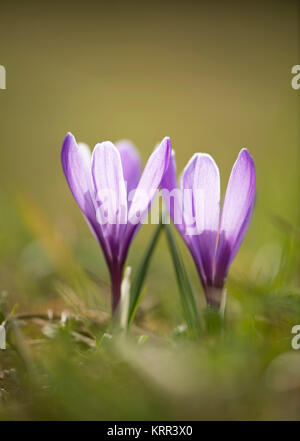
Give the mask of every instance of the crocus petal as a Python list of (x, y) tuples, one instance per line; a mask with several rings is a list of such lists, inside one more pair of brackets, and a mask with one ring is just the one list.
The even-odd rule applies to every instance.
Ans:
[(235, 243), (232, 249), (231, 254), (231, 261), (233, 260), (239, 248), (244, 237), (250, 222), (252, 215), (255, 203), (255, 194), (254, 194), (252, 203), (249, 207), (243, 223), (241, 226), (239, 233), (236, 238)]
[(204, 271), (206, 275), (206, 284), (212, 284), (216, 249), (216, 245), (219, 225), (220, 199), (220, 181), (219, 170), (215, 162), (211, 156), (207, 154), (198, 154), (194, 173), (193, 192), (193, 202), (196, 218), (196, 229), (199, 234), (199, 251), (201, 255)]
[(194, 204), (196, 216), (197, 226), (200, 232), (208, 230), (215, 231), (217, 232), (219, 227), (220, 199), (220, 179), (219, 170), (215, 162), (211, 156), (207, 154), (198, 154), (194, 175), (193, 190)]
[(200, 154), (194, 154), (186, 166), (180, 179), (180, 187), (182, 194), (183, 225), (181, 234), (190, 250), (202, 282), (204, 285), (206, 282), (206, 275), (203, 266), (202, 258), (199, 245), (199, 238), (197, 234), (196, 227), (195, 212), (193, 192), (196, 165)]
[(148, 160), (134, 195), (129, 209), (128, 218), (128, 222), (125, 236), (123, 241), (120, 261), (125, 261), (129, 246), (133, 238), (146, 215), (148, 210), (150, 207), (156, 192), (160, 185), (169, 163), (171, 152), (171, 140), (166, 136), (161, 143), (156, 148)]
[(68, 133), (63, 143), (61, 158), (63, 170), (72, 193), (76, 201), (83, 212), (88, 218), (93, 217), (95, 213), (94, 205), (90, 194), (91, 182), (91, 174), (90, 167), (88, 164), (86, 153), (83, 153), (84, 148), (78, 146), (74, 137), (71, 133)]
[(255, 168), (253, 160), (247, 149), (242, 149), (233, 167), (227, 188), (222, 211), (220, 227), (220, 233), (216, 261), (217, 261), (216, 276), (217, 283), (221, 284), (225, 278), (230, 264), (235, 256), (241, 243), (247, 229), (251, 216), (254, 204), (256, 180)]
[(177, 186), (175, 153), (172, 149), (172, 152), (170, 160), (169, 165), (163, 177), (161, 184), (162, 193), (166, 207), (174, 224), (175, 224), (179, 231), (182, 231), (182, 202), (181, 193)]
[(82, 212), (93, 234), (99, 241), (103, 249), (104, 254), (109, 265), (110, 265), (111, 253), (109, 245), (105, 239), (101, 228), (96, 219), (96, 214), (95, 203), (92, 196), (91, 158), (91, 155), (87, 145), (82, 143), (77, 144), (74, 136), (70, 133), (68, 133), (63, 143), (61, 158), (63, 170), (72, 193)]
[(151, 204), (156, 192), (160, 185), (165, 172), (169, 164), (171, 152), (171, 142), (169, 137), (165, 137), (158, 147), (154, 151), (148, 160), (138, 185), (130, 207), (128, 218), (130, 223), (134, 224), (141, 223)]
[(130, 141), (124, 140), (116, 142), (116, 146), (120, 154), (122, 164), (124, 179), (127, 184), (127, 191), (128, 195), (132, 190), (135, 190), (138, 184), (141, 174), (141, 160), (139, 155), (134, 145)]
[(231, 248), (235, 250), (236, 241), (241, 235), (244, 236), (248, 223), (245, 226), (245, 219), (249, 217), (249, 210), (253, 205), (255, 193), (256, 179), (255, 168), (253, 160), (247, 149), (242, 149), (233, 167), (227, 188), (223, 206), (220, 228), (220, 232), (224, 231), (227, 239), (231, 244)]
[(194, 203), (193, 196), (193, 191), (195, 171), (196, 166), (198, 159), (199, 154), (194, 154), (184, 169), (184, 170), (180, 179), (180, 187), (182, 194), (183, 220), (186, 234), (190, 234), (195, 232), (195, 228), (196, 224)]
[(92, 177), (94, 189), (94, 193), (98, 209), (97, 218), (106, 234), (112, 238), (116, 244), (119, 240), (120, 224), (126, 225), (127, 219), (127, 196), (122, 167), (120, 155), (115, 146), (111, 142), (107, 141), (95, 146), (92, 157)]
[(165, 188), (169, 191), (171, 192), (174, 188), (177, 188), (176, 167), (175, 154), (174, 150), (172, 150), (170, 159), (169, 164), (162, 179), (161, 184), (161, 188)]

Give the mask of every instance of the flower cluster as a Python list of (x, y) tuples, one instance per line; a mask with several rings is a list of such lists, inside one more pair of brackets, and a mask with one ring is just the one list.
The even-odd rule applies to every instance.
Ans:
[(172, 220), (188, 247), (196, 265), (204, 290), (208, 305), (218, 309), (220, 305), (222, 291), (230, 265), (236, 254), (243, 239), (252, 214), (255, 198), (256, 177), (254, 163), (247, 149), (242, 149), (232, 169), (222, 209), (220, 207), (220, 179), (218, 167), (210, 155), (197, 153), (191, 159), (184, 170), (179, 185), (177, 185), (175, 155), (172, 151), (170, 138), (165, 137), (150, 156), (142, 174), (140, 158), (133, 144), (128, 141), (121, 141), (115, 144), (106, 141), (96, 145), (92, 154), (86, 144), (77, 143), (72, 134), (67, 134), (63, 144), (61, 157), (63, 170), (72, 193), (93, 233), (101, 245), (111, 277), (112, 295), (112, 311), (116, 311), (120, 298), (123, 269), (130, 245), (149, 210), (157, 190), (161, 188), (165, 203)]

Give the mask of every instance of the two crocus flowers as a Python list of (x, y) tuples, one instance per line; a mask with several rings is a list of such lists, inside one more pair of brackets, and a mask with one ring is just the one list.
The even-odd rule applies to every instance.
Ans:
[(171, 143), (168, 137), (164, 138), (149, 157), (142, 175), (140, 158), (134, 146), (128, 141), (120, 141), (115, 145), (108, 141), (96, 145), (92, 154), (84, 143), (77, 143), (72, 135), (68, 134), (64, 141), (61, 155), (63, 170), (72, 193), (102, 249), (110, 272), (112, 292), (112, 309), (114, 313), (118, 308), (123, 270), (130, 244), (146, 216), (158, 189), (161, 188), (167, 208), (173, 221), (188, 247), (196, 265), (204, 290), (208, 305), (218, 309), (220, 305), (221, 295), (230, 264), (234, 258), (243, 239), (251, 217), (255, 196), (255, 170), (253, 161), (246, 148), (241, 151), (231, 173), (222, 209), (220, 211), (220, 181), (218, 168), (211, 156), (204, 154), (195, 154), (187, 165), (177, 187), (175, 157), (171, 150)]

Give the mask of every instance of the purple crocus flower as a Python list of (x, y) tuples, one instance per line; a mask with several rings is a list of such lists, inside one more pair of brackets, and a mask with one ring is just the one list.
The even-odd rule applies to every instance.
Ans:
[(169, 197), (165, 200), (170, 216), (187, 245), (191, 253), (197, 268), (204, 290), (208, 305), (218, 309), (220, 305), (223, 288), (229, 268), (240, 246), (246, 232), (253, 210), (255, 197), (256, 177), (254, 163), (252, 158), (247, 149), (242, 149), (233, 167), (228, 184), (222, 209), (220, 211), (220, 179), (218, 167), (210, 155), (198, 153), (193, 156), (185, 168), (180, 181), (179, 189), (177, 190), (175, 157), (173, 153), (167, 170), (162, 182), (162, 188), (168, 190)]
[(128, 141), (120, 141), (115, 145), (108, 140), (96, 145), (92, 155), (88, 147), (81, 143), (77, 144), (73, 135), (68, 133), (63, 143), (61, 157), (63, 170), (72, 193), (91, 229), (101, 246), (110, 272), (112, 291), (112, 309), (114, 313), (120, 300), (120, 288), (123, 269), (130, 245), (133, 238), (147, 213), (164, 174), (168, 166), (171, 153), (171, 146), (170, 139), (166, 137), (157, 147), (149, 158), (142, 175), (140, 158), (134, 146)]

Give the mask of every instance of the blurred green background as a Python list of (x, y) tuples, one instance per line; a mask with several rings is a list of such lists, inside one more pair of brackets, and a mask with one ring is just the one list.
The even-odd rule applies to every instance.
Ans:
[[(0, 23), (0, 63), (7, 68), (7, 90), (0, 90), (0, 210), (0, 291), (7, 292), (8, 311), (16, 302), (24, 312), (45, 311), (49, 306), (58, 312), (62, 309), (57, 283), (65, 283), (75, 289), (74, 275), (79, 268), (84, 269), (88, 279), (102, 280), (91, 287), (93, 302), (99, 301), (104, 310), (109, 310), (108, 275), (102, 255), (70, 193), (61, 170), (60, 151), (65, 134), (69, 131), (92, 147), (103, 140), (131, 139), (139, 149), (144, 163), (157, 142), (168, 135), (176, 152), (178, 172), (182, 170), (194, 152), (209, 152), (220, 167), (223, 195), (231, 168), (241, 148), (247, 147), (254, 158), (257, 170), (257, 202), (252, 222), (243, 244), (231, 269), (228, 284), (228, 309), (237, 307), (241, 283), (268, 288), (275, 280), (288, 290), (299, 291), (298, 256), (295, 252), (294, 230), (299, 224), (299, 92), (291, 88), (291, 67), (300, 62), (299, 45), (299, 2), (170, 2), (21, 2), (1, 4)], [(164, 236), (162, 237), (151, 265), (142, 307), (146, 310), (143, 326), (163, 336), (169, 336), (173, 328), (182, 323), (182, 313), (171, 260)], [(140, 261), (154, 227), (147, 225), (141, 229), (132, 246), (128, 260), (134, 269)], [(198, 299), (203, 304), (202, 291), (190, 256), (177, 235)], [(152, 405), (141, 412), (140, 417), (153, 416)], [(199, 406), (199, 413), (192, 411), (184, 417), (204, 417)], [(163, 416), (179, 417), (173, 410)], [(80, 410), (65, 415), (80, 417)], [(105, 413), (94, 414), (89, 417), (103, 417)], [(129, 417), (135, 418), (134, 407)]]

